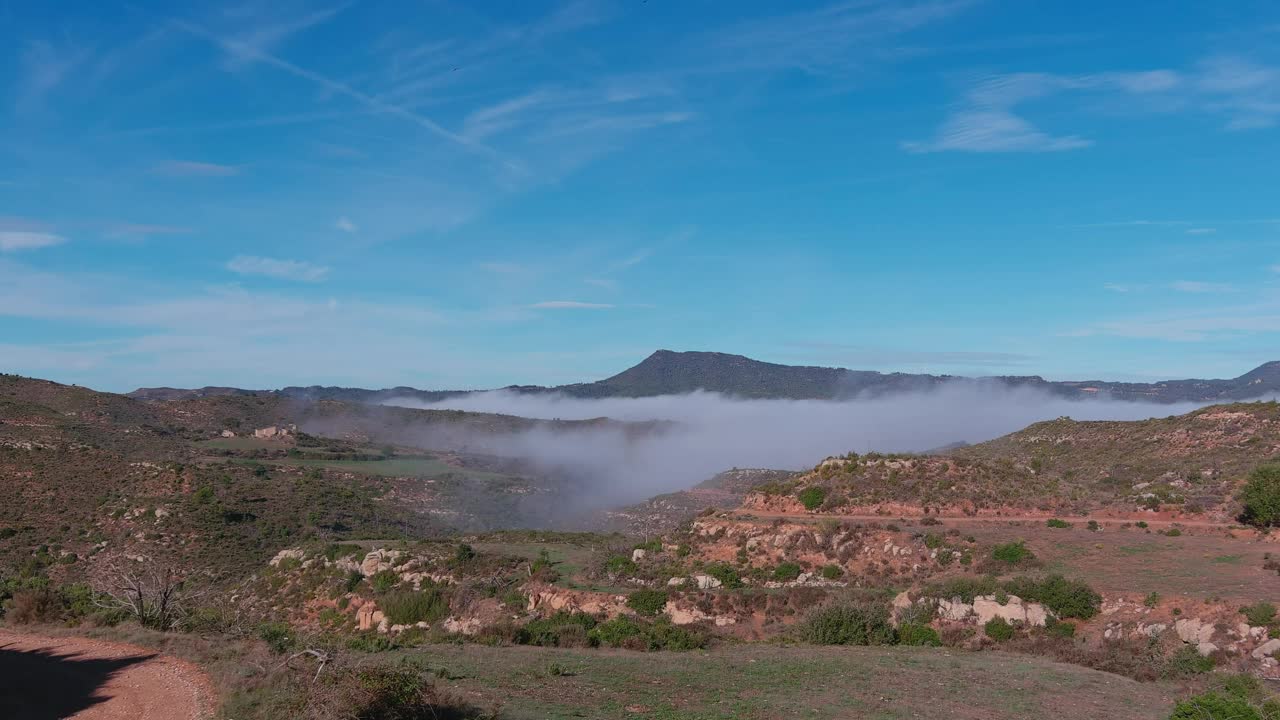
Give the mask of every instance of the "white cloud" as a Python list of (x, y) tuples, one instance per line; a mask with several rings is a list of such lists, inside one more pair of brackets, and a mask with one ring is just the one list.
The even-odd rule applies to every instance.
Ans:
[(1185, 231), (1188, 234), (1199, 235), (1216, 233), (1216, 228), (1206, 227), (1200, 227), (1196, 228), (1190, 228)]
[(161, 175), (181, 177), (185, 176), (196, 177), (224, 177), (238, 175), (240, 170), (236, 167), (212, 163), (191, 161), (171, 161), (159, 165), (153, 168), (153, 172)]
[(1130, 293), (1140, 288), (1133, 285), (1117, 283), (1106, 283), (1103, 287), (1108, 290), (1119, 293)]
[(338, 219), (335, 224), (336, 228), (348, 233), (353, 233), (358, 231), (358, 226), (344, 215)]
[(553, 301), (545, 301), (536, 303), (529, 306), (532, 309), (613, 309), (615, 306), (611, 304), (582, 302), (578, 301), (558, 300)]
[(1235, 292), (1236, 288), (1232, 285), (1227, 283), (1220, 283), (1197, 281), (1188, 281), (1184, 280), (1172, 283), (1170, 287), (1175, 290), (1182, 292), (1193, 293), (1214, 293)]
[(317, 282), (323, 280), (328, 275), (330, 268), (302, 261), (276, 259), (252, 256), (237, 256), (227, 263), (227, 268), (239, 274), (250, 275), (259, 275), (281, 279), (309, 282)]
[(0, 230), (0, 252), (11, 252), (43, 248), (63, 243), (66, 239), (56, 234), (44, 232), (9, 230)]
[(1076, 136), (1052, 136), (1037, 129), (1023, 118), (1003, 110), (973, 110), (955, 114), (944, 123), (933, 140), (922, 142), (904, 142), (903, 147), (912, 152), (966, 151), (971, 152), (1055, 152), (1083, 148), (1091, 145), (1092, 141)]

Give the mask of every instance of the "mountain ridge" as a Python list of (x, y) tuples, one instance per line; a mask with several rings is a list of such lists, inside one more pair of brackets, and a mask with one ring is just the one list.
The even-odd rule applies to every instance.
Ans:
[[(1229, 401), (1267, 397), (1280, 393), (1280, 361), (1267, 362), (1233, 379), (1187, 379), (1141, 383), (1098, 380), (1050, 381), (1038, 375), (974, 377), (860, 370), (835, 367), (783, 365), (726, 353), (659, 349), (636, 365), (599, 381), (554, 386), (512, 385), (500, 389), (521, 394), (561, 394), (579, 398), (640, 397), (686, 393), (700, 390), (753, 399), (833, 400), (931, 389), (950, 382), (977, 382), (1012, 388), (1034, 388), (1067, 398), (1109, 397), (1113, 399), (1164, 403)], [(331, 386), (291, 386), (275, 390), (248, 390), (226, 387), (209, 387), (194, 389), (140, 388), (127, 395), (138, 399), (158, 401), (207, 396), (264, 393), (309, 400), (328, 399), (378, 404), (397, 398), (433, 403), (483, 390), (424, 390), (404, 386), (377, 390)]]

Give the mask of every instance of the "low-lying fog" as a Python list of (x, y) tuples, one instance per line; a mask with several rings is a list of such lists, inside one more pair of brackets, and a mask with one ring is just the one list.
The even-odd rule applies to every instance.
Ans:
[(925, 451), (956, 442), (981, 442), (1022, 428), (1034, 422), (1064, 416), (1082, 420), (1131, 420), (1182, 414), (1204, 404), (1155, 404), (1098, 399), (1070, 400), (1039, 391), (968, 382), (951, 384), (926, 392), (841, 401), (743, 400), (708, 392), (634, 399), (587, 399), (497, 391), (478, 393), (430, 404), (409, 400), (390, 400), (387, 404), (421, 408), (462, 410), (564, 420), (606, 417), (626, 421), (669, 420), (677, 424), (661, 432), (630, 436), (614, 426), (559, 432), (540, 430), (467, 440), (470, 449), (529, 459), (544, 471), (567, 474), (583, 481), (581, 501), (594, 506), (625, 503), (688, 487), (731, 467), (806, 469), (829, 455), (855, 451)]

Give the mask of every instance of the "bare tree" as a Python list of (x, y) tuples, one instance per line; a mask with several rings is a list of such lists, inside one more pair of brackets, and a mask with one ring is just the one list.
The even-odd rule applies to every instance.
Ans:
[(154, 565), (145, 562), (117, 563), (106, 566), (105, 580), (98, 584), (95, 600), (96, 605), (105, 609), (124, 611), (147, 627), (163, 630), (170, 630), (187, 615), (188, 604), (198, 596), (186, 587), (182, 575), (171, 567)]

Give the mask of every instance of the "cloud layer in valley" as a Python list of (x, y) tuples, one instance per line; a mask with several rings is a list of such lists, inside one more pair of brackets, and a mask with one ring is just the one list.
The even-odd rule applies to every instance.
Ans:
[[(497, 413), (547, 419), (578, 420), (605, 417), (627, 421), (667, 420), (674, 423), (651, 433), (630, 433), (617, 424), (564, 432), (540, 429), (508, 435), (467, 438), (467, 449), (529, 459), (546, 472), (572, 475), (583, 484), (583, 503), (598, 506), (635, 501), (657, 494), (687, 488), (730, 467), (807, 468), (829, 455), (855, 451), (907, 452), (928, 450), (959, 442), (980, 442), (1017, 430), (1034, 422), (1066, 416), (1081, 420), (1132, 420), (1179, 414), (1195, 409), (1199, 404), (1154, 404), (1097, 399), (1077, 402), (1035, 390), (1003, 387), (980, 381), (954, 382), (931, 391), (837, 402), (810, 400), (743, 400), (706, 392), (633, 399), (586, 399), (496, 391), (472, 394), (430, 404), (401, 399), (387, 403), (411, 407)], [(429, 446), (433, 439), (424, 437), (419, 441)]]

